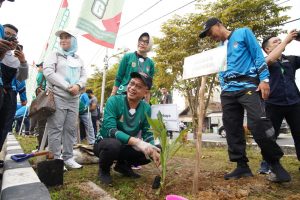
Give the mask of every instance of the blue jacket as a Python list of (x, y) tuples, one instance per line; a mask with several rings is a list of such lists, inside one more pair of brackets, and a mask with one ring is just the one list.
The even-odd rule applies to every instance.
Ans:
[(23, 106), (17, 110), (15, 114), (15, 119), (25, 116), (24, 115), (26, 109), (26, 113), (25, 117), (29, 116), (28, 115), (28, 106)]
[[(241, 28), (233, 31), (228, 39), (227, 54), (227, 70), (219, 73), (220, 84), (222, 91), (239, 91), (248, 88), (258, 87), (257, 86), (259, 82), (269, 77), (269, 72), (261, 48), (258, 43), (252, 31), (248, 28)], [(254, 80), (258, 83), (255, 83), (252, 81), (242, 81), (237, 78), (243, 78)]]
[(26, 101), (27, 101), (26, 89), (26, 85), (25, 81), (20, 81), (22, 82), (18, 81), (15, 77), (12, 81), (12, 90), (17, 92), (18, 94), (19, 92), (20, 100), (21, 102)]

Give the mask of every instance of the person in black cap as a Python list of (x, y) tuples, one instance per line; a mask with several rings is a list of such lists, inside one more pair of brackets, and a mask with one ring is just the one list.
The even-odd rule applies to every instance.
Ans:
[[(35, 116), (34, 116), (30, 118), (30, 127), (29, 131), (31, 135), (37, 135), (37, 140), (38, 144), (37, 148), (39, 149), (44, 133), (47, 120), (45, 119), (40, 119)], [(36, 78), (36, 83), (37, 87), (35, 91), (36, 96), (43, 91), (45, 91), (46, 87), (46, 80), (43, 74), (43, 62), (40, 63), (36, 65), (38, 72)], [(46, 147), (47, 145), (47, 140), (45, 145)]]
[[(282, 42), (280, 38), (274, 36), (270, 36), (264, 39), (262, 43), (262, 47), (268, 56), (266, 57), (266, 61), (269, 67), (270, 75), (270, 86), (271, 90), (270, 93), (269, 98), (266, 102), (266, 109), (267, 115), (271, 120), (275, 130), (276, 139), (280, 133), (280, 128), (284, 117), (285, 118), (290, 127), (292, 135), (294, 140), (297, 158), (300, 160), (300, 93), (295, 81), (295, 75), (296, 71), (300, 68), (300, 56), (289, 55), (287, 56), (281, 53), (285, 50), (287, 45), (294, 40), (299, 40), (299, 32), (293, 29), (285, 38)], [(263, 160), (259, 172), (263, 174), (268, 172), (269, 168)]]
[(262, 157), (267, 161), (270, 166), (272, 173), (267, 179), (273, 182), (289, 182), (291, 178), (288, 172), (282, 166), (279, 161), (283, 155), (282, 151), (275, 140), (275, 132), (270, 119), (266, 117), (264, 102), (268, 97), (270, 89), (269, 86), (269, 73), (267, 65), (261, 49), (254, 35), (250, 29), (246, 28), (240, 28), (233, 31), (227, 30), (218, 18), (211, 18), (205, 22), (203, 31), (199, 35), (201, 39), (207, 36), (216, 41), (226, 42), (227, 48), (227, 70), (219, 73), (220, 84), (222, 89), (221, 96), (221, 101), (223, 113), (223, 122), (227, 135), (228, 151), (230, 161), (237, 163), (237, 169), (223, 176), (226, 180), (231, 179), (237, 179), (243, 177), (248, 177), (253, 175), (247, 163), (249, 161), (246, 155), (246, 145), (245, 136), (243, 132), (243, 122), (244, 110), (247, 110), (247, 125), (253, 136), (256, 142), (261, 149)]
[[(105, 108), (103, 124), (99, 133), (98, 133), (94, 147), (94, 154), (99, 157), (99, 173), (100, 181), (105, 184), (112, 184), (112, 179), (110, 173), (110, 169), (114, 161), (117, 160), (114, 170), (128, 177), (138, 178), (141, 176), (135, 173), (131, 168), (132, 165), (144, 165), (150, 163), (149, 157), (151, 157), (158, 166), (160, 162), (160, 149), (155, 146), (154, 143), (153, 133), (149, 130), (150, 126), (146, 118), (146, 114), (151, 117), (151, 109), (149, 104), (142, 100), (144, 96), (148, 93), (152, 85), (152, 78), (144, 73), (133, 72), (130, 74), (131, 78), (128, 84), (126, 95), (119, 95), (111, 96), (107, 101)], [(141, 130), (141, 139), (138, 138), (138, 134)]]

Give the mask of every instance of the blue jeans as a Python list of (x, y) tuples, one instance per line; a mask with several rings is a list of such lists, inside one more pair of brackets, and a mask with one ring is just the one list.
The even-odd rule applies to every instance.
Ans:
[(87, 138), (88, 143), (90, 144), (94, 144), (95, 142), (95, 137), (94, 130), (93, 126), (92, 121), (91, 113), (85, 112), (87, 113), (85, 113), (81, 115), (79, 115), (80, 120), (84, 125)]

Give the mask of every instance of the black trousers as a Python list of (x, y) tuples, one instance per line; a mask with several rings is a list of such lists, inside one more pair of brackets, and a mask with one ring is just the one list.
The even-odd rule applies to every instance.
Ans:
[(0, 109), (0, 151), (1, 151), (7, 135), (10, 130), (11, 130), (13, 122), (14, 122), (14, 117), (16, 110), (16, 92), (11, 90), (8, 90), (4, 93), (3, 98), (3, 104), (1, 108)]
[(278, 162), (281, 157), (283, 156), (283, 152), (276, 142), (276, 138), (274, 129), (270, 120), (266, 116), (264, 101), (262, 99), (259, 92), (255, 92), (256, 88), (251, 88), (246, 90), (234, 92), (221, 92), (221, 101), (223, 112), (223, 122), (226, 132), (226, 137), (228, 145), (228, 149), (229, 157), (230, 161), (235, 162), (248, 162), (248, 159), (246, 155), (246, 142), (243, 128), (244, 110), (248, 111), (247, 112), (247, 124), (248, 128), (251, 132), (255, 141), (261, 149), (261, 152), (264, 160), (265, 160), (269, 163), (273, 163)]
[(271, 119), (275, 132), (276, 138), (279, 136), (280, 132), (279, 132), (283, 119), (284, 118), (285, 118), (291, 130), (291, 133), (294, 141), (296, 152), (296, 154), (299, 161), (300, 159), (300, 103), (295, 104), (286, 106), (281, 106), (270, 104), (266, 104), (266, 108), (267, 116)]
[(122, 144), (119, 140), (112, 138), (105, 138), (99, 142), (94, 144), (94, 153), (98, 158), (99, 156), (99, 168), (100, 168), (105, 171), (109, 171), (115, 160), (120, 163), (125, 163), (129, 165), (144, 165), (150, 163), (150, 160), (146, 158), (144, 154), (141, 152), (137, 151), (130, 146), (131, 145), (126, 145)]

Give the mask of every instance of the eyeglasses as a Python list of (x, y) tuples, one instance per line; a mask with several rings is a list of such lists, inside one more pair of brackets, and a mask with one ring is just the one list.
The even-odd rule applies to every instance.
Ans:
[(139, 90), (143, 89), (146, 87), (144, 85), (138, 84), (136, 82), (132, 80), (131, 80), (128, 85), (128, 86), (133, 87), (134, 87)]
[[(17, 39), (18, 39), (17, 35), (7, 31), (5, 31), (5, 36), (9, 38), (13, 37)], [(0, 0), (0, 1), (1, 1), (2, 0)]]

